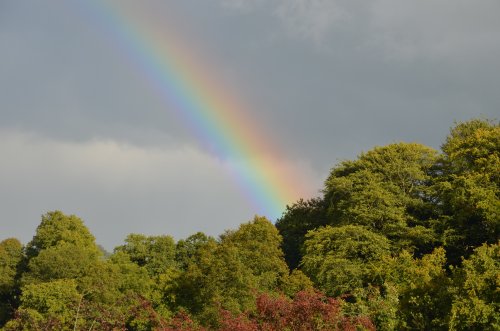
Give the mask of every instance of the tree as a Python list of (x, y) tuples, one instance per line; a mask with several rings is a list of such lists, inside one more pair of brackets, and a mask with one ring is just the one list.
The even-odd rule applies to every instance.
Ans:
[(368, 318), (361, 316), (345, 316), (341, 310), (341, 302), (335, 299), (326, 297), (323, 293), (311, 291), (298, 292), (292, 300), (284, 296), (278, 296), (274, 297), (264, 293), (258, 296), (256, 300), (256, 311), (252, 314), (245, 313), (234, 315), (227, 311), (221, 311), (222, 317), (220, 330), (225, 331), (255, 331), (288, 330), (292, 331), (333, 330), (375, 330), (374, 326)]
[(7, 323), (4, 330), (46, 330), (50, 329), (65, 330), (72, 330), (77, 314), (78, 304), (82, 298), (78, 292), (75, 280), (54, 280), (54, 281), (37, 284), (30, 284), (23, 287), (22, 291), (21, 304), (16, 314), (16, 318)]
[(459, 264), (462, 255), (466, 257), (471, 254), (473, 249), (486, 242), (492, 244), (499, 238), (500, 228), (500, 125), (488, 121), (475, 119), (467, 122), (457, 124), (451, 131), (442, 147), (444, 154), (441, 164), (440, 175), (436, 178), (435, 190), (439, 202), (436, 206), (441, 215), (441, 230), (451, 264)]
[(328, 212), (334, 226), (353, 224), (365, 226), (372, 231), (386, 235), (392, 242), (395, 249), (416, 249), (419, 254), (430, 252), (438, 239), (430, 226), (434, 218), (433, 211), (433, 203), (430, 189), (432, 171), (438, 156), (436, 151), (428, 147), (414, 143), (398, 143), (382, 147), (377, 147), (366, 153), (361, 154), (356, 161), (345, 161), (333, 169), (325, 183), (325, 199), (328, 205)]
[(27, 284), (60, 279), (81, 279), (92, 274), (91, 270), (94, 265), (98, 264), (102, 255), (101, 251), (95, 243), (94, 237), (83, 223), (81, 219), (73, 215), (68, 216), (59, 211), (53, 211), (42, 216), (42, 220), (33, 238), (27, 245), (27, 270), (23, 273), (22, 280), (23, 285)]
[(397, 304), (397, 321), (394, 329), (403, 330), (448, 330), (452, 290), (453, 284), (446, 271), (446, 256), (444, 248), (437, 248), (430, 254), (424, 255), (421, 259), (415, 258), (407, 251), (401, 252), (398, 256), (385, 258), (382, 267), (378, 272), (387, 284), (392, 284), (397, 292), (398, 297)]
[(53, 246), (41, 250), (37, 256), (30, 259), (28, 265), (28, 271), (23, 274), (23, 284), (55, 280), (58, 279), (75, 279), (90, 276), (93, 268), (99, 261), (99, 251), (90, 246), (80, 246), (67, 241), (62, 241)]
[(185, 270), (177, 279), (176, 300), (178, 305), (187, 309), (207, 325), (216, 328), (219, 324), (219, 308), (235, 313), (255, 310), (255, 299), (259, 292), (277, 292), (288, 276), (288, 270), (280, 248), (281, 238), (277, 230), (267, 219), (260, 217), (255, 217), (253, 221), (243, 224), (235, 231), (228, 231), (222, 235), (218, 243), (208, 240), (199, 246), (191, 257)]
[(256, 216), (253, 221), (240, 225), (239, 229), (235, 231), (229, 231), (221, 236), (223, 246), (233, 246), (236, 248), (241, 260), (251, 271), (253, 275), (258, 278), (258, 290), (269, 291), (276, 289), (279, 283), (289, 272), (281, 248), (282, 238), (273, 224), (265, 218)]
[(177, 305), (187, 309), (206, 325), (216, 327), (219, 322), (218, 312), (220, 308), (236, 313), (254, 308), (255, 291), (258, 287), (258, 280), (252, 273), (251, 269), (242, 261), (240, 253), (234, 245), (213, 244), (211, 243), (199, 251), (199, 259), (190, 263), (186, 271), (179, 276), (175, 293)]
[(345, 302), (345, 310), (352, 315), (368, 315), (376, 324), (378, 328), (390, 330), (396, 323), (397, 294), (392, 287), (384, 283), (384, 278), (380, 276), (379, 272), (383, 267), (383, 261), (390, 256), (390, 242), (386, 237), (373, 232), (362, 226), (356, 225), (347, 225), (338, 227), (327, 226), (308, 233), (304, 245), (304, 254), (302, 262), (303, 270), (314, 282), (316, 286), (330, 296), (336, 297), (341, 296)]
[(54, 212), (49, 212), (42, 216), (42, 220), (40, 224), (37, 228), (36, 233), (32, 240), (27, 244), (27, 254), (29, 259), (36, 256), (43, 250), (55, 246), (62, 241), (74, 244), (78, 246), (84, 246), (91, 247), (95, 246), (95, 239), (81, 219), (74, 215), (67, 216), (60, 211), (52, 211)]
[(285, 212), (281, 218), (276, 221), (276, 226), (283, 238), (282, 247), (285, 259), (290, 269), (294, 269), (298, 267), (302, 257), (302, 246), (305, 240), (305, 236), (308, 231), (313, 230), (321, 226), (327, 225), (329, 222), (327, 215), (327, 205), (324, 199), (320, 198), (306, 200), (301, 200), (287, 207)]
[(175, 259), (179, 267), (184, 271), (190, 263), (195, 261), (199, 256), (199, 250), (210, 243), (215, 245), (215, 239), (200, 232), (194, 234), (183, 240), (179, 240), (176, 245), (175, 251), (176, 253)]
[(147, 236), (140, 234), (129, 234), (125, 240), (125, 244), (116, 248), (115, 247), (115, 252), (122, 252), (128, 255), (131, 261), (142, 267), (146, 268), (151, 276), (155, 276), (160, 274), (168, 269), (176, 266), (175, 257), (175, 242), (171, 236)]
[(490, 245), (484, 244), (480, 247), (475, 249), (472, 255), (467, 259), (463, 261), (463, 268), (458, 269), (455, 274), (458, 290), (453, 300), (451, 313), (450, 330), (500, 330), (500, 241), (496, 244)]
[(304, 246), (304, 256), (302, 261), (303, 269), (316, 285), (328, 295), (337, 296), (352, 292), (356, 289), (364, 287), (377, 281), (373, 277), (374, 266), (390, 253), (390, 245), (387, 238), (379, 234), (372, 232), (365, 227), (357, 225), (347, 225), (340, 227), (334, 227), (328, 226), (312, 231), (307, 234)]
[(0, 327), (10, 318), (12, 313), (15, 309), (17, 302), (16, 298), (18, 294), (18, 270), (23, 257), (23, 247), (19, 240), (13, 238), (9, 238), (0, 242)]
[(314, 291), (314, 284), (302, 271), (298, 269), (294, 269), (288, 276), (284, 277), (280, 286), (280, 290), (286, 295), (293, 299), (298, 292), (307, 291)]
[[(12, 329), (21, 328), (25, 325), (38, 325), (39, 328), (60, 329), (68, 328), (68, 320), (60, 309), (51, 303), (60, 301), (70, 314), (77, 314), (80, 325), (85, 325), (87, 329), (92, 325), (97, 329), (109, 330), (123, 326), (133, 330), (142, 330), (142, 310), (137, 308), (138, 315), (130, 314), (131, 309), (140, 306), (154, 296), (152, 291), (153, 283), (147, 271), (155, 272), (164, 268), (163, 263), (165, 259), (163, 247), (170, 248), (171, 255), (166, 257), (167, 261), (173, 261), (174, 251), (173, 240), (169, 237), (161, 237), (145, 240), (149, 245), (144, 267), (131, 261), (130, 255), (119, 250), (107, 259), (103, 256), (102, 251), (95, 243), (94, 238), (80, 219), (75, 216), (67, 216), (58, 211), (48, 213), (42, 217), (42, 221), (33, 239), (28, 245), (27, 269), (21, 277), (23, 303), (16, 312), (15, 324), (11, 324)], [(73, 298), (66, 306), (64, 298), (48, 294), (53, 290), (63, 293), (75, 292), (79, 300), (76, 308)], [(131, 249), (133, 258), (138, 262), (140, 255)], [(46, 307), (37, 304), (46, 300), (51, 305)], [(55, 318), (57, 314), (61, 314), (61, 318)], [(162, 311), (168, 316), (169, 312)], [(143, 241), (138, 240), (140, 245)], [(67, 289), (70, 284), (71, 290)]]
[(452, 173), (482, 173), (488, 176), (488, 179), (498, 185), (500, 184), (500, 176), (498, 171), (500, 164), (500, 124), (492, 121), (477, 119), (473, 119), (466, 122), (457, 123), (451, 130), (444, 143), (441, 147), (446, 157), (448, 164), (448, 171)]

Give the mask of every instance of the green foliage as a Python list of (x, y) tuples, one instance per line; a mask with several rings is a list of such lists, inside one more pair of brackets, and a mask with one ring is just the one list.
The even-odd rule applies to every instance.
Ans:
[(4, 240), (0, 242), (0, 293), (4, 294), (12, 290), (15, 285), (15, 278), (17, 271), (18, 266), (23, 256), (22, 245), (17, 239), (13, 238), (9, 238)]
[(459, 123), (451, 129), (450, 133), (442, 147), (444, 153), (448, 162), (449, 172), (454, 173), (482, 173), (488, 176), (489, 180), (499, 185), (500, 183), (500, 176), (498, 172), (500, 165), (500, 125), (491, 121), (475, 119), (467, 122)]
[(384, 284), (375, 286), (370, 284), (364, 287), (353, 290), (351, 295), (343, 297), (344, 301), (342, 308), (345, 313), (351, 316), (368, 316), (375, 325), (377, 329), (384, 330), (399, 330), (398, 326), (399, 322), (398, 315), (398, 310), (399, 296), (396, 288), (393, 284), (385, 283)]
[(16, 304), (16, 298), (18, 290), (18, 282), (17, 280), (18, 270), (23, 257), (23, 248), (21, 243), (15, 238), (9, 238), (0, 242), (0, 327), (10, 318)]
[(158, 275), (170, 268), (175, 266), (175, 242), (171, 236), (147, 236), (139, 234), (129, 234), (125, 240), (125, 245), (119, 246), (114, 250), (117, 252), (122, 252), (128, 254), (131, 261), (142, 267), (146, 268), (151, 276)]
[(235, 313), (254, 308), (254, 290), (258, 288), (258, 281), (251, 271), (243, 262), (237, 248), (231, 245), (218, 244), (214, 247), (207, 247), (201, 251), (198, 263), (190, 264), (186, 272), (182, 274), (179, 280), (178, 303), (200, 318), (206, 324), (214, 326), (218, 323), (218, 314), (219, 306)]
[[(103, 259), (102, 251), (95, 243), (93, 237), (80, 219), (74, 216), (67, 216), (59, 212), (52, 212), (44, 216), (35, 236), (28, 246), (29, 253), (26, 270), (22, 273), (21, 282), (23, 286), (23, 295), (34, 289), (40, 289), (42, 297), (45, 289), (64, 284), (71, 284), (75, 289), (86, 312), (80, 315), (80, 324), (90, 323), (94, 320), (101, 320), (95, 325), (103, 329), (106, 324), (111, 328), (124, 322), (123, 315), (135, 304), (135, 300), (130, 300), (140, 295), (150, 297), (152, 285), (147, 269), (132, 262), (129, 255), (123, 252), (118, 252), (107, 260)], [(48, 328), (63, 328), (67, 323), (67, 319), (55, 319), (53, 309), (37, 309), (25, 299), (26, 303), (20, 306), (16, 313), (16, 322), (19, 328), (26, 324), (36, 323), (41, 329)], [(120, 307), (115, 307), (117, 302), (121, 303)]]
[(442, 164), (442, 176), (437, 177), (435, 189), (440, 202), (436, 207), (441, 213), (443, 238), (452, 264), (460, 264), (460, 257), (470, 255), (473, 249), (486, 242), (492, 244), (499, 238), (500, 229), (500, 125), (482, 120), (474, 120), (458, 124), (450, 133), (442, 147), (444, 154)]
[(283, 293), (289, 297), (293, 298), (298, 292), (307, 291), (314, 291), (314, 285), (312, 281), (300, 270), (294, 269), (291, 274), (282, 278), (282, 282), (280, 285), (280, 289)]
[(283, 238), (282, 248), (284, 252), (286, 261), (290, 269), (297, 268), (302, 258), (302, 246), (305, 240), (305, 236), (308, 231), (328, 224), (327, 212), (327, 206), (324, 200), (320, 198), (317, 198), (306, 201), (302, 199), (292, 205), (287, 207), (285, 212), (281, 218), (276, 221), (276, 226)]
[(332, 225), (356, 224), (364, 226), (373, 231), (384, 235), (391, 239), (393, 246), (398, 249), (411, 249), (416, 248), (422, 252), (429, 251), (436, 240), (436, 236), (428, 225), (432, 218), (432, 206), (430, 202), (430, 189), (431, 171), (437, 159), (437, 152), (428, 147), (413, 143), (399, 143), (381, 147), (377, 147), (366, 153), (361, 154), (356, 161), (345, 161), (333, 169), (325, 183), (325, 198), (329, 206), (329, 214), (333, 221)]
[(120, 293), (132, 294), (131, 293), (146, 295), (149, 293), (152, 281), (149, 276), (148, 271), (144, 268), (139, 266), (131, 261), (128, 255), (122, 252), (117, 252), (110, 256), (110, 257), (106, 264), (108, 271), (114, 278), (115, 286)]
[(93, 236), (78, 217), (73, 215), (67, 216), (59, 211), (54, 211), (42, 216), (42, 222), (38, 227), (35, 235), (32, 240), (27, 246), (27, 268), (22, 277), (22, 283), (27, 284), (43, 282), (60, 279), (74, 279), (79, 280), (94, 275), (94, 267), (100, 262), (101, 252), (96, 244)]
[(419, 329), (426, 330), (430, 329), (435, 330), (447, 329), (449, 312), (451, 305), (451, 292), (452, 284), (446, 273), (445, 267), (446, 259), (444, 248), (439, 248), (430, 254), (425, 255), (420, 259), (414, 259), (409, 252), (404, 251), (396, 257), (384, 260), (384, 269), (380, 271), (384, 276), (386, 282), (394, 284), (399, 296), (399, 303), (397, 315), (399, 319), (397, 329), (404, 330), (410, 330)]
[(41, 250), (38, 255), (30, 259), (28, 266), (29, 271), (24, 274), (23, 281), (25, 283), (48, 281), (58, 279), (73, 279), (82, 277), (88, 275), (91, 268), (97, 263), (99, 256), (98, 251), (92, 247), (87, 247), (74, 244), (70, 242), (62, 241), (51, 247)]
[(483, 245), (475, 250), (469, 259), (463, 261), (463, 268), (456, 270), (456, 279), (458, 290), (453, 300), (450, 325), (450, 330), (496, 330), (500, 329), (500, 243), (490, 245)]
[(280, 285), (284, 284), (288, 278), (289, 271), (283, 258), (283, 254), (280, 248), (281, 238), (276, 228), (267, 220), (261, 217), (255, 217), (253, 221), (241, 225), (237, 231), (228, 231), (222, 235), (219, 244), (210, 240), (202, 241), (196, 250), (186, 250), (196, 253), (190, 253), (186, 270), (177, 278), (176, 301), (179, 306), (186, 308), (207, 325), (217, 326), (219, 322), (219, 312), (220, 308), (236, 313), (255, 309), (255, 297), (260, 292), (269, 292), (278, 291)]
[(302, 261), (303, 269), (319, 288), (329, 295), (335, 296), (350, 293), (357, 288), (361, 288), (377, 280), (373, 278), (373, 269), (383, 258), (389, 254), (390, 241), (383, 236), (375, 233), (362, 226), (356, 225), (347, 225), (340, 227), (333, 227), (329, 226), (312, 231), (307, 234), (304, 249), (305, 253)]
[(19, 317), (7, 323), (4, 330), (38, 330), (47, 329), (72, 330), (75, 321), (78, 304), (82, 298), (78, 292), (76, 282), (72, 280), (54, 280), (54, 281), (37, 284), (33, 284), (27, 285), (22, 288), (21, 304), (17, 313)]
[(209, 244), (215, 244), (215, 239), (206, 235), (201, 232), (195, 234), (190, 236), (184, 240), (179, 240), (176, 245), (176, 255), (175, 259), (179, 267), (183, 270), (185, 270), (189, 264), (195, 262), (198, 257), (200, 248)]
[(67, 242), (79, 246), (85, 246), (90, 247), (95, 246), (95, 238), (85, 226), (80, 218), (73, 215), (68, 216), (59, 211), (52, 212), (49, 212), (42, 216), (41, 224), (38, 227), (36, 233), (31, 242), (28, 243), (27, 248), (27, 254), (29, 258), (39, 255), (40, 251), (57, 245), (61, 241)]
[(240, 225), (239, 229), (233, 232), (229, 231), (222, 236), (222, 246), (234, 246), (237, 250), (239, 257), (244, 265), (249, 268), (253, 276), (257, 277), (258, 283), (257, 289), (265, 291), (271, 291), (276, 288), (280, 280), (288, 274), (288, 268), (284, 259), (281, 247), (282, 238), (274, 225), (265, 218), (256, 216), (253, 221)]

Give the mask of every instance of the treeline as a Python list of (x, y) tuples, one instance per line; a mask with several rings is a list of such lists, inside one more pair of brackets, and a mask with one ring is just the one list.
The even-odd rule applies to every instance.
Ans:
[(396, 143), (362, 153), (356, 160), (342, 162), (333, 168), (325, 182), (322, 197), (293, 203), (275, 225), (260, 216), (215, 238), (199, 233), (177, 242), (170, 236), (150, 236), (131, 234), (110, 254), (99, 248), (93, 236), (78, 217), (55, 211), (44, 214), (33, 238), (25, 247), (16, 238), (0, 241), (0, 329), (6, 330), (351, 330), (500, 330), (500, 126), (496, 122), (476, 119), (456, 125), (450, 132), (440, 152), (416, 143)]

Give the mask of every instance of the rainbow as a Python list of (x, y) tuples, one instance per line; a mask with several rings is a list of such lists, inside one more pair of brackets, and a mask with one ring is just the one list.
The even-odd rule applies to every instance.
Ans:
[(211, 151), (227, 165), (227, 169), (257, 213), (275, 219), (281, 215), (286, 205), (298, 199), (305, 191), (298, 175), (284, 162), (272, 140), (264, 134), (257, 123), (248, 117), (249, 112), (247, 107), (226, 92), (222, 84), (215, 79), (216, 75), (198, 59), (194, 58), (192, 54), (197, 54), (192, 47), (186, 47), (185, 40), (169, 32), (174, 30), (168, 27), (164, 19), (158, 19), (152, 11), (146, 11), (141, 2), (131, 2), (98, 0), (86, 1), (77, 1), (79, 6), (78, 10), (83, 10), (91, 17), (93, 25), (97, 23), (121, 54), (125, 54), (131, 62), (145, 77), (165, 103), (176, 110), (177, 114), (199, 140), (209, 147)]

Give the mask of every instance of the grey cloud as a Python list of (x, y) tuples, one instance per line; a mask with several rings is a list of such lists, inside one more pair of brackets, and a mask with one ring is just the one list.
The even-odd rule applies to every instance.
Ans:
[(79, 14), (76, 7), (67, 6), (59, 1), (50, 1), (42, 4), (37, 2), (26, 5), (12, 6), (10, 16), (0, 24), (0, 43), (8, 46), (0, 55), (0, 89), (4, 92), (1, 102), (1, 128), (14, 127), (43, 134), (51, 137), (81, 141), (97, 137), (128, 138), (128, 142), (158, 144), (158, 138), (162, 138), (161, 144), (173, 144), (172, 136), (190, 139), (181, 121), (174, 114), (170, 106), (149, 87), (147, 80), (111, 42), (110, 38), (91, 21), (86, 21), (86, 17)]
[(121, 242), (128, 233), (135, 232), (154, 234), (170, 234), (179, 239), (200, 230), (212, 235), (217, 235), (252, 216), (252, 208), (242, 198), (238, 188), (226, 174), (224, 168), (217, 159), (188, 146), (179, 149), (139, 148), (110, 141), (98, 141), (82, 143), (70, 143), (47, 139), (39, 136), (11, 131), (0, 133), (0, 151), (2, 158), (0, 177), (0, 195), (4, 207), (0, 223), (2, 231), (0, 240), (7, 236), (15, 236), (27, 242), (34, 233), (43, 212), (58, 209), (81, 216), (102, 244), (109, 249)]
[(444, 58), (461, 56), (474, 57), (488, 56), (491, 52), (498, 53), (500, 48), (500, 42), (497, 31), (500, 27), (496, 14), (500, 9), (500, 4), (494, 0), (483, 0), (475, 2), (464, 0), (414, 1), (378, 0), (369, 2), (353, 0), (257, 0), (251, 1), (221, 0), (222, 6), (247, 13), (267, 8), (269, 14), (279, 20), (291, 37), (312, 41), (321, 50), (332, 50), (327, 45), (332, 42), (332, 35), (349, 34), (350, 38), (356, 39), (359, 47), (381, 47), (388, 57), (412, 60), (420, 57), (429, 58)]
[(386, 48), (388, 56), (400, 57), (404, 59), (413, 59), (422, 57), (436, 59), (445, 59), (482, 58), (492, 56), (497, 56), (500, 51), (500, 39), (497, 32), (500, 28), (496, 13), (500, 10), (500, 2), (489, 0), (473, 2), (463, 0), (457, 1), (448, 0), (434, 1), (422, 1), (404, 2), (392, 0), (379, 0), (374, 2), (372, 9), (371, 22), (375, 41), (381, 43)]
[[(267, 1), (273, 5), (268, 20), (274, 20), (272, 43), (262, 44), (244, 60), (250, 68), (244, 71), (247, 79), (252, 81), (253, 100), (264, 99), (259, 108), (268, 109), (274, 128), (285, 141), (295, 141), (293, 149), (315, 161), (322, 172), (339, 159), (349, 157), (376, 144), (383, 144), (398, 140), (416, 140), (437, 148), (454, 120), (464, 120), (474, 116), (495, 117), (500, 101), (494, 88), (499, 82), (497, 67), (500, 56), (500, 22), (494, 17), (500, 6), (497, 1), (413, 1), (381, 0), (368, 3), (361, 1)], [(332, 152), (324, 151), (328, 141)], [(277, 18), (273, 13), (280, 13)]]
[[(500, 104), (499, 94), (500, 22), (496, 18), (500, 2), (494, 0), (376, 1), (271, 0), (177, 1), (141, 1), (141, 7), (154, 3), (156, 12), (168, 19), (173, 16), (181, 23), (175, 32), (193, 47), (193, 55), (214, 72), (224, 91), (234, 95), (258, 123), (257, 130), (281, 148), (287, 162), (311, 178), (311, 194), (317, 193), (330, 168), (341, 159), (350, 158), (377, 145), (398, 141), (417, 141), (438, 148), (454, 120), (465, 120), (475, 116), (498, 117)], [(248, 219), (254, 213), (228, 180), (219, 159), (209, 153), (177, 116), (171, 107), (115, 45), (103, 29), (74, 8), (71, 1), (53, 0), (49, 1), (0, 1), (0, 44), (5, 45), (0, 53), (0, 156), (0, 196), (4, 202), (4, 217), (0, 222), (2, 233), (29, 239), (42, 212), (56, 208), (80, 215), (89, 222), (98, 239), (109, 247), (120, 241), (127, 232), (172, 233), (179, 237), (200, 230), (215, 234)]]
[(276, 14), (278, 18), (283, 21), (287, 30), (293, 35), (307, 39), (312, 39), (315, 44), (320, 47), (323, 46), (325, 35), (333, 28), (349, 17), (349, 13), (335, 1), (323, 0), (292, 0), (288, 1), (283, 1), (279, 3), (276, 10)]

